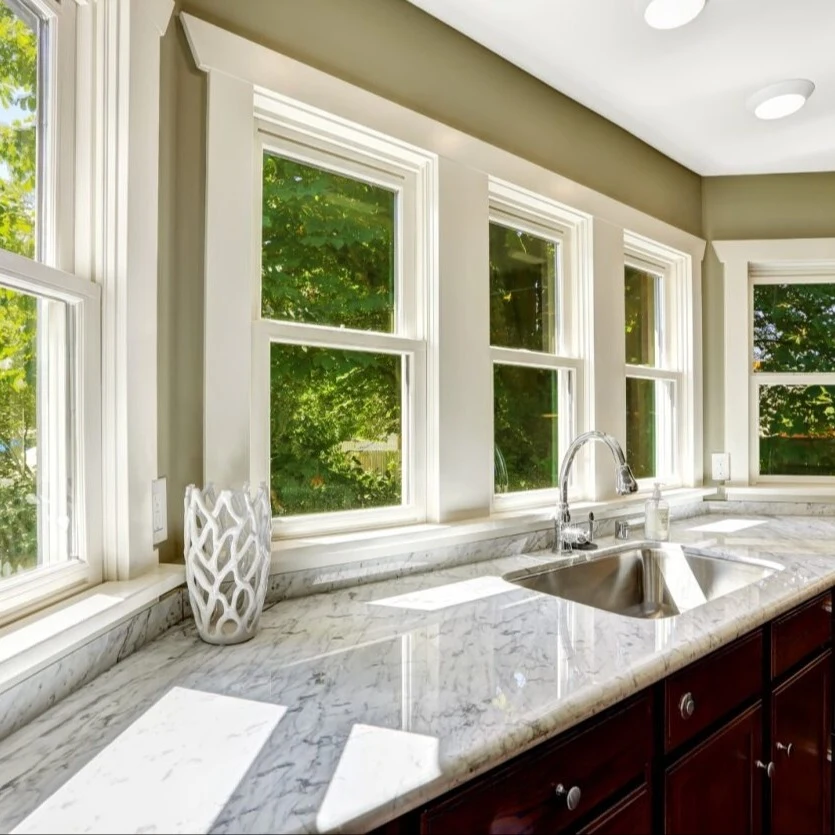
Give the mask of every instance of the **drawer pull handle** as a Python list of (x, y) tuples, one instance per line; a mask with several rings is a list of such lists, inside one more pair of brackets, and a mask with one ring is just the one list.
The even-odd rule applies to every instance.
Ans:
[(831, 614), (833, 609), (832, 606), (832, 602), (828, 600), (823, 604), (823, 610), (827, 613)]
[(756, 760), (756, 767), (765, 770), (766, 776), (770, 779), (773, 777), (775, 769), (775, 765), (773, 762), (769, 762), (766, 764), (759, 760)]
[(681, 717), (686, 720), (690, 718), (694, 713), (696, 705), (692, 693), (688, 692), (683, 695), (680, 700), (679, 705)]
[(574, 811), (579, 805), (582, 795), (580, 788), (576, 786), (573, 786), (567, 789), (561, 783), (556, 786), (555, 790), (557, 797), (565, 797), (567, 807), (569, 811)]
[(776, 745), (777, 751), (784, 751), (786, 756), (786, 757), (790, 757), (793, 749), (793, 744), (789, 743), (787, 746), (777, 741)]

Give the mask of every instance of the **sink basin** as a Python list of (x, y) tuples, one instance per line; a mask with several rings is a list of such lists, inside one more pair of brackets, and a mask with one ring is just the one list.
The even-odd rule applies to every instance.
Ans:
[(505, 580), (526, 588), (618, 614), (638, 618), (665, 618), (675, 616), (764, 579), (782, 569), (780, 565), (735, 559), (693, 551), (682, 546), (639, 543), (621, 547), (585, 562), (568, 565), (555, 565), (505, 574)]

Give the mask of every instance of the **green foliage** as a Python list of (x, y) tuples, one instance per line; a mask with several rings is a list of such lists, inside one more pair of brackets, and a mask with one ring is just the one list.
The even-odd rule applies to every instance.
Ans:
[[(281, 515), (398, 505), (401, 501), (401, 451), (366, 455), (357, 449), (343, 450), (343, 444), (361, 448), (363, 442), (382, 442), (401, 431), (401, 358), (392, 355), (275, 344), (271, 352), (270, 456), (273, 510)], [(267, 318), (391, 332), (393, 321), (395, 195), (389, 190), (269, 154), (264, 156), (263, 191), (262, 314)]]
[[(754, 370), (760, 372), (832, 372), (835, 368), (835, 289), (832, 284), (794, 284), (756, 285), (754, 289)], [(760, 388), (760, 470), (763, 474), (786, 475), (835, 475), (835, 386), (770, 385)]]
[[(37, 518), (36, 477), (26, 460), (26, 451), (36, 446), (36, 339), (37, 307), (34, 298), (0, 287), (0, 562), (15, 569), (32, 567), (37, 564)], [(37, 95), (37, 38), (34, 32), (0, 0), (0, 108), (24, 113), (9, 124), (0, 124), (0, 248), (29, 257), (35, 254), (36, 123)]]

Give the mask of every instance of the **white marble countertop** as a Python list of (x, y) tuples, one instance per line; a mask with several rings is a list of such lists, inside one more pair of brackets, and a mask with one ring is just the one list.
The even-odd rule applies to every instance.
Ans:
[(835, 520), (809, 517), (734, 517), (711, 515), (676, 522), (672, 540), (782, 564), (784, 571), (675, 618), (649, 621), (630, 619), (506, 584), (498, 578), (510, 571), (551, 561), (549, 552), (510, 557), (279, 603), (264, 613), (261, 633), (250, 643), (221, 649), (200, 642), (190, 622), (170, 631), (0, 743), (0, 831), (306, 832), (372, 829), (566, 729), (835, 584)]

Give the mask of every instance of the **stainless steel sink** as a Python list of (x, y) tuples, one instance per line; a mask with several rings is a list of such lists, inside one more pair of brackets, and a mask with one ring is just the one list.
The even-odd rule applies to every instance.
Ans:
[(607, 611), (636, 618), (664, 618), (676, 616), (770, 576), (783, 568), (774, 563), (748, 561), (697, 552), (681, 546), (638, 543), (620, 547), (584, 562), (519, 571), (505, 575), (504, 579), (523, 587)]

